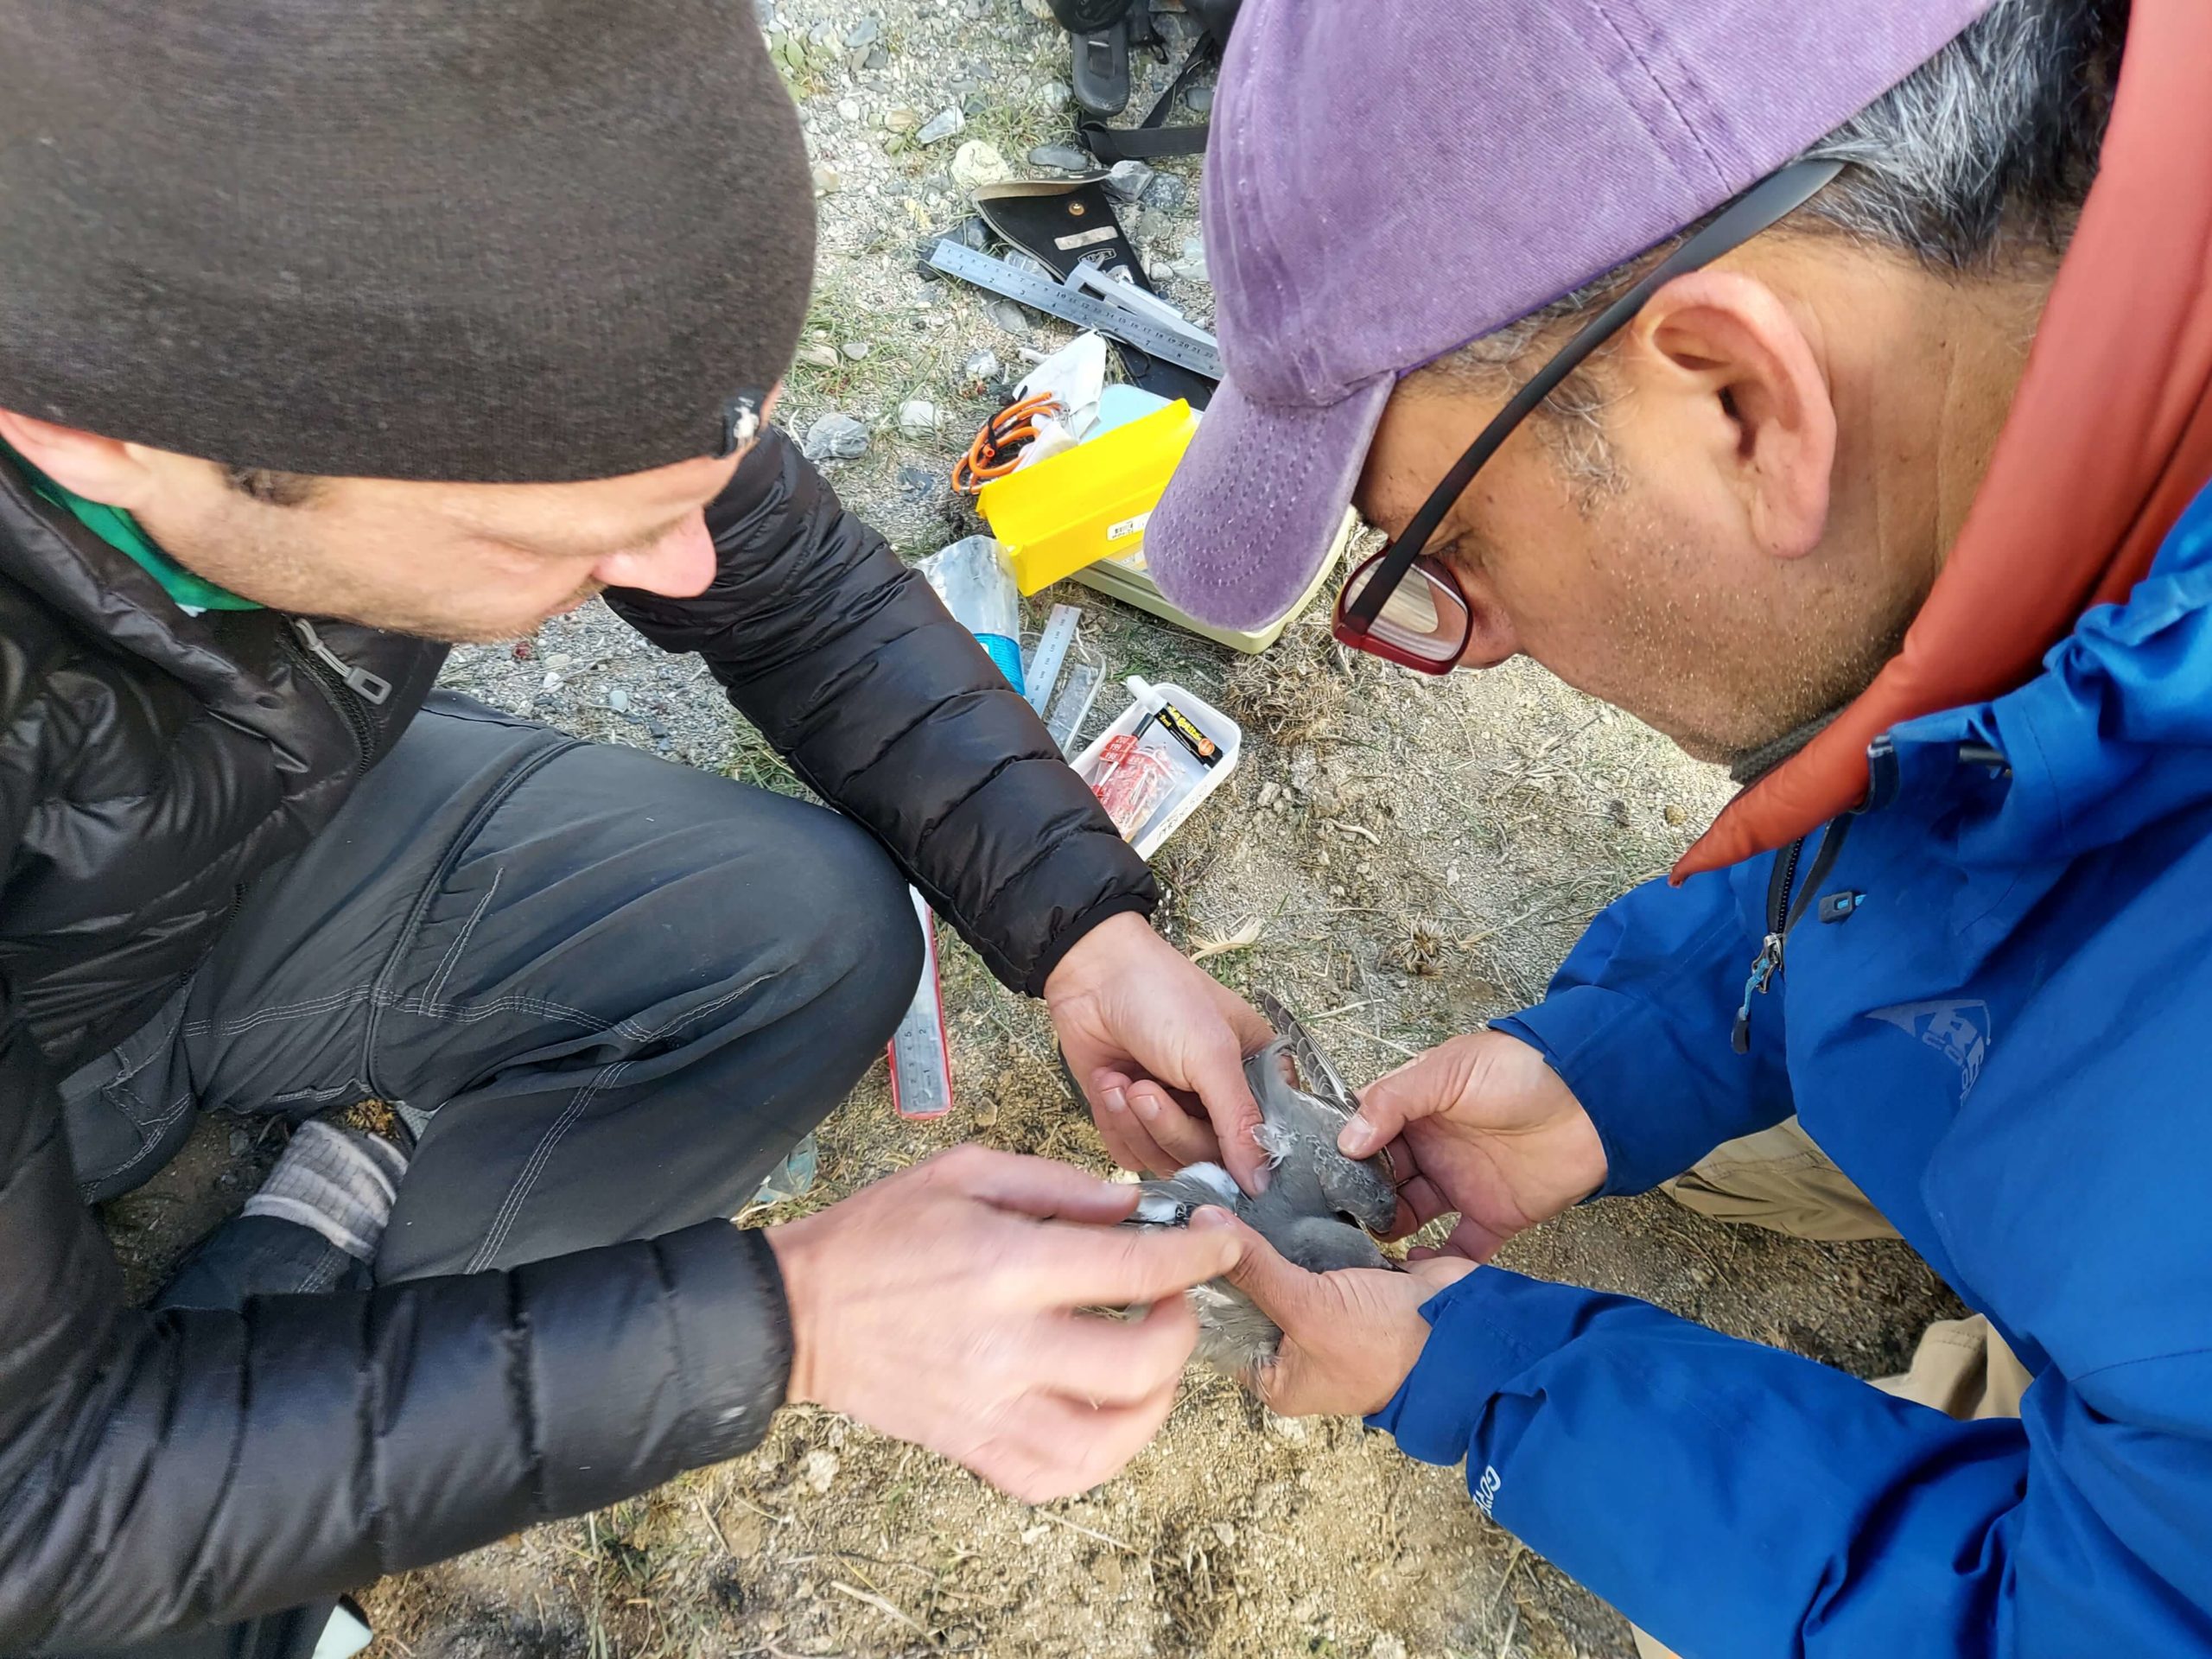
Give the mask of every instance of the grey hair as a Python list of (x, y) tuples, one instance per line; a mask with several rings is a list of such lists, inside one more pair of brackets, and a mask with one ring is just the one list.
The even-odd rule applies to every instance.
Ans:
[[(2128, 0), (1993, 0), (1987, 10), (1935, 57), (1804, 153), (1803, 159), (1842, 161), (1848, 165), (1832, 184), (1777, 228), (1785, 232), (1842, 238), (1863, 249), (1908, 257), (1923, 269), (1951, 279), (1996, 278), (2054, 265), (2069, 244), (2095, 174), (2128, 16)], [(1554, 334), (1603, 309), (1707, 221), (1704, 220), (1511, 325), (1452, 353), (1424, 372), (1493, 384)], [(1586, 365), (1547, 401), (1554, 440), (1571, 479), (1585, 490), (1602, 493), (1620, 481), (1604, 439), (1605, 391)]]

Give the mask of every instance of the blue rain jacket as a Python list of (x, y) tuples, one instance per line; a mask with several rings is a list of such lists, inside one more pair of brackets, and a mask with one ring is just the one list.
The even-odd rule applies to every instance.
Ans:
[(2212, 1654), (2212, 491), (2196, 500), (2126, 603), (2092, 609), (2017, 692), (1904, 723), (1872, 747), (1872, 791), (1824, 872), (1817, 834), (1798, 853), (1799, 915), (1738, 1051), (1731, 1036), (1765, 935), (1777, 855), (1628, 894), (1595, 920), (1538, 1006), (1498, 1025), (1538, 1046), (1593, 1116), (1610, 1158), (1607, 1193), (1637, 1192), (1683, 1171), (1719, 1143), (1799, 1114), (1807, 1130), (2035, 1374), (2019, 1421), (1958, 1422), (1801, 1357), (1716, 1333), (1639, 1302), (1483, 1268), (1428, 1302), (1431, 1338), (1396, 1398), (1373, 1420), (1421, 1459), (1465, 1465), (1478, 1505), (1659, 1638), (1696, 1659), (1979, 1655), (2078, 1659)]

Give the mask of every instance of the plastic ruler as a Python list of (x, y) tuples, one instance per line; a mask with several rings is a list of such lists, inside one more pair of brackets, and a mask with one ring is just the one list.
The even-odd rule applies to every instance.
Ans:
[(931, 266), (1038, 311), (1135, 346), (1154, 358), (1173, 363), (1218, 382), (1224, 370), (1218, 351), (1126, 309), (1071, 291), (1062, 284), (1034, 276), (951, 239), (940, 239), (926, 261)]
[(1024, 671), (1027, 698), (1039, 716), (1044, 716), (1077, 628), (1080, 613), (1073, 605), (1055, 604)]
[(953, 1098), (932, 914), (922, 895), (909, 888), (924, 944), (924, 965), (914, 995), (889, 1045), (889, 1068), (894, 1109), (899, 1116), (912, 1119), (936, 1118), (950, 1111)]
[(1070, 665), (1063, 689), (1046, 719), (1047, 731), (1058, 745), (1064, 756), (1071, 756), (1077, 747), (1082, 724), (1090, 711), (1103, 678), (1103, 669), (1095, 663), (1077, 662)]

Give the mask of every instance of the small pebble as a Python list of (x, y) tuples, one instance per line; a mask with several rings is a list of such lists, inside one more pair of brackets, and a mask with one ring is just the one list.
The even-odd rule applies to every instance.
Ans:
[(573, 654), (566, 652), (556, 652), (549, 656), (546, 659), (548, 668), (557, 671), (565, 670), (572, 665), (575, 660)]
[(1055, 110), (1065, 108), (1072, 100), (1071, 89), (1065, 83), (1056, 80), (1046, 82), (1036, 95), (1036, 102), (1046, 108)]
[(970, 140), (960, 145), (950, 170), (955, 186), (971, 191), (981, 187), (1003, 181), (1011, 175), (1012, 169), (1002, 155), (995, 146), (980, 140)]
[(869, 354), (871, 347), (866, 341), (849, 341), (842, 346), (843, 355), (848, 359), (857, 361), (866, 359)]
[(840, 1459), (835, 1452), (821, 1448), (808, 1452), (802, 1466), (802, 1478), (806, 1485), (818, 1495), (826, 1493), (836, 1478), (840, 1468)]
[(963, 130), (966, 124), (964, 116), (957, 107), (948, 106), (929, 118), (915, 133), (916, 142), (924, 145), (939, 142)]
[(808, 429), (802, 442), (802, 452), (808, 460), (817, 462), (831, 460), (852, 460), (867, 454), (870, 438), (866, 425), (849, 414), (832, 412), (817, 418)]
[(530, 661), (535, 654), (535, 647), (531, 641), (526, 639), (515, 642), (512, 652), (514, 660), (520, 662)]
[(843, 36), (843, 44), (849, 48), (864, 48), (876, 43), (880, 36), (880, 23), (873, 17), (862, 20)]
[(902, 433), (910, 437), (934, 435), (938, 427), (938, 412), (934, 404), (927, 400), (916, 398), (902, 404), (898, 412), (898, 423)]
[(1669, 803), (1662, 808), (1662, 815), (1667, 823), (1671, 826), (1681, 826), (1686, 820), (1687, 816), (1682, 807)]
[(918, 499), (925, 499), (937, 495), (944, 486), (944, 480), (940, 475), (923, 467), (910, 465), (899, 467), (897, 474), (897, 482), (903, 492)]
[(1169, 213), (1180, 211), (1188, 202), (1188, 187), (1181, 178), (1163, 173), (1154, 179), (1145, 191), (1144, 200), (1150, 207)]
[(988, 303), (984, 310), (988, 319), (1003, 332), (1019, 337), (1027, 337), (1032, 331), (1026, 315), (1017, 304), (1008, 300), (998, 299)]
[(1133, 159), (1116, 162), (1109, 170), (1105, 184), (1109, 194), (1122, 202), (1134, 203), (1141, 200), (1154, 176), (1154, 170), (1143, 162)]
[(842, 181), (837, 173), (829, 168), (817, 167), (811, 170), (811, 180), (814, 191), (818, 195), (832, 194), (839, 189)]
[(798, 353), (798, 361), (802, 365), (820, 368), (836, 368), (840, 361), (839, 354), (835, 347), (822, 343), (810, 343), (803, 346)]
[(1210, 85), (1190, 88), (1185, 94), (1185, 105), (1193, 112), (1203, 116), (1209, 114), (1214, 99), (1215, 88)]
[(1376, 1636), (1370, 1649), (1370, 1659), (1408, 1659), (1408, 1647), (1403, 1640), (1388, 1633)]
[(880, 44), (870, 49), (861, 67), (869, 72), (879, 72), (888, 67), (891, 60), (888, 49)]
[(921, 118), (912, 109), (902, 106), (887, 111), (883, 117), (883, 125), (894, 133), (912, 132), (919, 125)]
[(861, 108), (857, 100), (849, 98), (839, 100), (837, 112), (841, 119), (849, 124), (857, 124), (861, 118)]
[(996, 381), (1003, 372), (1003, 365), (995, 353), (987, 350), (975, 353), (963, 365), (963, 378), (972, 383), (989, 383)]
[(1091, 170), (1091, 162), (1085, 154), (1069, 145), (1052, 144), (1037, 147), (1028, 153), (1027, 159), (1031, 165), (1072, 174), (1084, 173)]
[(607, 692), (607, 702), (609, 709), (617, 713), (626, 713), (629, 708), (630, 697), (626, 690), (616, 686)]
[(1021, 0), (1022, 8), (1032, 17), (1042, 22), (1057, 22), (1048, 0)]
[(1180, 257), (1168, 264), (1166, 269), (1173, 276), (1203, 283), (1211, 281), (1203, 240), (1197, 236), (1184, 239)]

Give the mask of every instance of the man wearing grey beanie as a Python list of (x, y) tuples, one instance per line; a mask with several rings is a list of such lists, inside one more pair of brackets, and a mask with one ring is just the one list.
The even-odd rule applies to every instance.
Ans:
[[(1256, 1178), (1240, 1055), (1265, 1024), (1150, 931), (1151, 879), (974, 641), (766, 422), (806, 307), (813, 225), (797, 121), (746, 5), (718, 0), (383, 0), (192, 7), (110, 0), (0, 0), (0, 1649), (303, 1655), (344, 1588), (623, 1497), (755, 1444), (785, 1400), (811, 1400), (950, 1455), (1032, 1501), (1088, 1488), (1131, 1457), (1162, 1421), (1196, 1331), (1178, 1290), (1220, 1274), (1238, 1254), (1226, 1227), (1141, 1235), (1115, 1227), (1134, 1195), (1056, 1164), (963, 1148), (786, 1225), (742, 1232), (726, 1220), (880, 1052), (919, 971), (911, 881), (1008, 985), (1046, 999), (1068, 1060), (1128, 1135), (1179, 1161), (1209, 1149)], [(433, 692), (446, 641), (510, 638), (598, 594), (663, 647), (695, 652), (835, 814)], [(209, 1107), (284, 1113), (298, 1127), (268, 1185), (146, 1310), (130, 1308), (90, 1204), (146, 1181)], [(1081, 1308), (1149, 1300), (1150, 1318), (1111, 1325)]]

